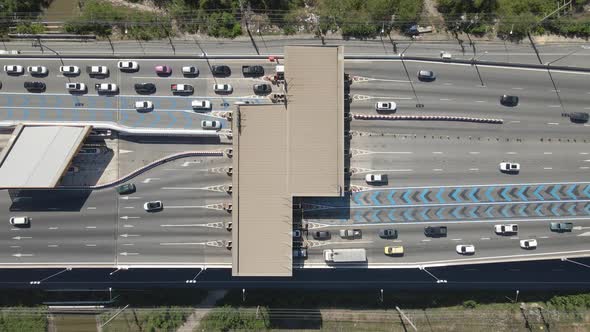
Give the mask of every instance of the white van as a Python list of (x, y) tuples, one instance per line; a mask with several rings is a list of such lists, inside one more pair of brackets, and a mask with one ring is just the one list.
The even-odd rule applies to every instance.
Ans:
[(16, 226), (22, 226), (29, 225), (30, 221), (30, 218), (25, 216), (20, 216), (22, 217), (11, 217), (10, 220), (9, 219), (11, 225)]

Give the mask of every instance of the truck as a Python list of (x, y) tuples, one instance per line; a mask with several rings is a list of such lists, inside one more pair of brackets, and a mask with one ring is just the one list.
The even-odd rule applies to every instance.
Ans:
[(277, 65), (275, 69), (275, 80), (280, 81), (284, 81), (285, 79), (285, 75), (284, 77), (285, 70), (284, 65)]
[(496, 234), (505, 235), (515, 234), (518, 233), (518, 225), (516, 224), (500, 224), (494, 226), (494, 230)]
[(339, 232), (340, 237), (344, 239), (351, 239), (360, 238), (362, 237), (362, 233), (360, 229), (341, 229)]
[(326, 263), (344, 263), (363, 262), (367, 262), (366, 251), (363, 247), (359, 249), (327, 249), (323, 251), (324, 256)]
[(264, 69), (262, 66), (258, 65), (253, 65), (255, 66), (242, 66), (242, 72), (244, 77), (259, 77), (264, 75)]
[(109, 71), (107, 67), (105, 66), (87, 66), (86, 68), (86, 72), (91, 76), (105, 76), (109, 74)]
[(192, 86), (188, 84), (171, 84), (171, 91), (174, 93), (182, 94), (183, 93), (192, 93), (194, 90)]

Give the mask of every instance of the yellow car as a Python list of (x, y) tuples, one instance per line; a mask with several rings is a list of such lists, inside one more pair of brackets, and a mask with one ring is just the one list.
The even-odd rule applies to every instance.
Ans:
[(403, 255), (404, 253), (404, 247), (402, 246), (386, 246), (385, 248), (384, 246), (384, 251), (385, 255)]

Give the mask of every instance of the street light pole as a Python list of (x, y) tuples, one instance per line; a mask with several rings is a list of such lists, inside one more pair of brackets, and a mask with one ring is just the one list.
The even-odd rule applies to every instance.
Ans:
[(200, 274), (201, 274), (208, 269), (207, 268), (206, 266), (202, 266), (200, 270), (192, 279), (186, 280), (185, 279), (185, 283), (190, 284), (195, 284), (196, 282), (196, 280)]
[(590, 265), (589, 265), (575, 261), (569, 259), (564, 257), (565, 258), (561, 258), (561, 261), (569, 262), (574, 264), (588, 268), (590, 268)]
[(447, 283), (448, 281), (444, 279), (440, 279), (435, 276), (435, 275), (428, 271), (425, 267), (421, 266), (419, 266), (419, 269), (425, 272), (437, 281), (435, 282), (440, 284), (444, 283)]
[(69, 267), (67, 268), (66, 268), (45, 278), (38, 280), (28, 282), (31, 284), (29, 285), (38, 285), (47, 280), (63, 273), (71, 270), (73, 269)]

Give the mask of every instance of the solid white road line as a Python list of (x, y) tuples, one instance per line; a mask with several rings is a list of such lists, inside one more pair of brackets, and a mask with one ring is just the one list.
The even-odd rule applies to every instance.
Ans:
[(545, 152), (542, 154), (547, 155), (552, 155), (552, 152)]
[(559, 125), (559, 123), (551, 122), (546, 124), (550, 125)]
[(551, 170), (554, 168), (550, 167), (544, 167), (544, 170)]

